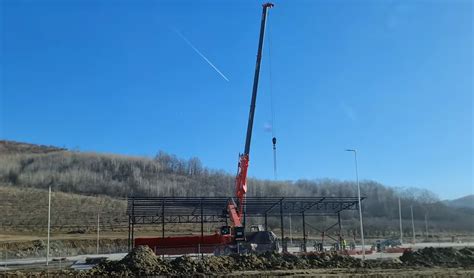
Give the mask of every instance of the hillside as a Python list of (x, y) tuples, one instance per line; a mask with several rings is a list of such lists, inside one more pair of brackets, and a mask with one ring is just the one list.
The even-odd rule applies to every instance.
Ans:
[(30, 144), (11, 141), (0, 140), (0, 155), (15, 154), (22, 154), (26, 153), (35, 154), (43, 154), (53, 152), (63, 151), (67, 149), (52, 146), (40, 145)]
[(470, 195), (468, 195), (457, 199), (451, 200), (445, 200), (444, 203), (449, 206), (451, 207), (458, 208), (469, 208), (474, 209), (474, 194)]
[[(59, 192), (53, 192), (51, 200), (51, 228), (52, 232), (60, 231), (66, 233), (84, 233), (90, 231), (95, 231), (97, 226), (97, 213), (100, 212), (101, 218), (101, 229), (106, 231), (125, 230), (127, 226), (127, 219), (125, 215), (126, 205), (126, 201), (103, 196), (97, 197), (85, 196), (76, 194)], [(0, 229), (4, 232), (27, 232), (36, 231), (41, 232), (46, 231), (47, 226), (48, 206), (48, 191), (34, 188), (18, 188), (7, 186), (0, 186), (0, 211), (2, 211), (2, 216), (0, 219)]]
[[(18, 189), (27, 188), (45, 189), (52, 185), (53, 191), (74, 194), (74, 198), (81, 196), (106, 196), (116, 199), (123, 199), (128, 196), (233, 196), (234, 175), (205, 168), (197, 158), (186, 160), (161, 152), (153, 159), (137, 157), (90, 153), (75, 152), (53, 147), (0, 141), (0, 185)], [(413, 205), (415, 221), (423, 228), (426, 216), (430, 231), (474, 231), (474, 210), (449, 208), (427, 190), (409, 189), (400, 192), (373, 181), (361, 181), (361, 193), (367, 198), (363, 204), (365, 223), (368, 233), (388, 233), (398, 231), (398, 195), (402, 197), (402, 214), (406, 231), (410, 233), (410, 205)], [(248, 195), (256, 196), (355, 196), (356, 192), (355, 182), (328, 180), (273, 181), (250, 179)], [(355, 219), (355, 215), (347, 215), (345, 217), (347, 229), (355, 228), (357, 224), (349, 219)]]

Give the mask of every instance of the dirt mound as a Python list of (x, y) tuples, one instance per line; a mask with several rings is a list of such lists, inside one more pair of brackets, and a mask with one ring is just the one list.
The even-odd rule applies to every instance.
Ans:
[(154, 254), (150, 248), (145, 246), (140, 246), (135, 248), (125, 257), (121, 260), (116, 262), (106, 261), (100, 263), (90, 271), (90, 275), (110, 275), (114, 276), (133, 275), (187, 275), (200, 273), (207, 274), (223, 274), (238, 271), (254, 270), (258, 271), (269, 270), (284, 270), (314, 268), (343, 268), (362, 267), (361, 260), (347, 256), (342, 256), (335, 253), (309, 253), (303, 256), (298, 256), (290, 254), (282, 254), (269, 252), (257, 255), (255, 254), (235, 254), (228, 256), (211, 256), (198, 259), (186, 256), (179, 257), (170, 261), (162, 260)]
[(170, 262), (172, 266), (174, 272), (183, 274), (192, 273), (196, 273), (198, 269), (198, 261), (193, 259), (193, 258), (187, 256), (183, 256), (177, 258)]
[(172, 274), (187, 274), (196, 273), (213, 274), (217, 273), (222, 274), (229, 273), (233, 271), (250, 271), (285, 270), (315, 268), (354, 268), (362, 266), (361, 260), (347, 256), (342, 256), (335, 253), (323, 254), (312, 253), (302, 256), (291, 255), (293, 254), (267, 252), (262, 254), (233, 254), (229, 256), (212, 256), (201, 259), (195, 259), (185, 256), (177, 258), (170, 262), (173, 270)]
[(412, 251), (407, 251), (399, 258), (405, 265), (412, 266), (421, 266), (430, 267), (434, 266), (449, 267), (474, 267), (474, 248), (469, 248), (467, 247), (462, 249), (448, 248), (438, 248), (428, 247), (414, 252)]
[(171, 269), (169, 263), (160, 259), (154, 253), (148, 246), (139, 246), (135, 248), (120, 261), (108, 261), (102, 262), (92, 269), (90, 273), (94, 276), (109, 275), (119, 275), (117, 276), (137, 274), (143, 276), (157, 274), (167, 274), (171, 273)]
[(262, 254), (233, 254), (229, 256), (211, 256), (202, 258), (194, 258), (186, 256), (179, 257), (173, 260), (163, 260), (156, 256), (148, 246), (140, 246), (135, 248), (122, 260), (115, 262), (107, 261), (101, 262), (88, 273), (93, 276), (135, 276), (167, 275), (176, 276), (190, 276), (196, 274), (226, 274), (235, 271), (263, 271), (324, 268), (335, 269), (368, 269), (372, 268), (393, 269), (414, 266), (422, 266), (429, 267), (433, 266), (450, 267), (474, 267), (474, 248), (466, 248), (459, 250), (451, 248), (427, 248), (414, 252), (405, 252), (399, 260), (367, 260), (363, 263), (360, 259), (335, 253), (309, 253), (302, 255), (297, 255), (267, 252)]

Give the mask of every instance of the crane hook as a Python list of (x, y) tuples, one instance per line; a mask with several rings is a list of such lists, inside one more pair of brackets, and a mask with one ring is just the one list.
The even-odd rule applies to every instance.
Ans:
[(274, 178), (276, 181), (277, 177), (277, 170), (276, 153), (276, 144), (277, 140), (276, 137), (274, 137), (272, 138), (273, 148), (273, 158), (274, 166), (273, 164), (274, 168)]

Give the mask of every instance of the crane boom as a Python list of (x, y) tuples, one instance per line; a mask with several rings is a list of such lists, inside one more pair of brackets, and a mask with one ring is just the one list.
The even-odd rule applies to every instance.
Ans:
[(271, 2), (263, 4), (263, 5), (259, 39), (253, 86), (250, 109), (247, 129), (244, 153), (239, 155), (238, 170), (236, 178), (236, 196), (238, 200), (237, 205), (233, 202), (229, 201), (228, 206), (228, 213), (234, 226), (237, 227), (244, 227), (245, 225), (244, 211), (245, 205), (245, 197), (247, 190), (247, 174), (249, 162), (250, 147), (251, 141), (256, 101), (262, 54), (266, 23), (268, 9), (274, 6)]
[(245, 154), (249, 155), (250, 151), (250, 148), (252, 133), (254, 116), (255, 112), (255, 108), (258, 86), (259, 78), (261, 61), (262, 55), (265, 32), (267, 13), (268, 8), (271, 8), (275, 5), (271, 3), (264, 3), (263, 6), (262, 16), (260, 30), (258, 49), (254, 77), (252, 93), (248, 124), (247, 129), (245, 146), (244, 153)]

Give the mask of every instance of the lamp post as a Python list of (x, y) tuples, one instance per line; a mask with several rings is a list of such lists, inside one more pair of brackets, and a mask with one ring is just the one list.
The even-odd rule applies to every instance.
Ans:
[(403, 244), (403, 234), (402, 221), (401, 206), (401, 202), (400, 197), (398, 197), (399, 213), (399, 218), (400, 234), (400, 244)]
[(46, 265), (48, 268), (49, 263), (50, 249), (50, 231), (51, 213), (51, 186), (49, 186), (48, 195), (48, 221), (47, 242)]
[(414, 246), (416, 242), (416, 238), (415, 229), (414, 222), (413, 209), (413, 205), (410, 206), (411, 212), (412, 228), (412, 239), (413, 237), (412, 242), (413, 246)]
[(358, 194), (358, 205), (359, 209), (360, 227), (361, 236), (362, 246), (362, 259), (364, 262), (365, 258), (365, 245), (363, 227), (362, 213), (361, 206), (361, 200), (360, 187), (358, 175), (357, 153), (358, 152), (354, 149), (346, 149), (346, 151), (355, 153), (354, 154), (355, 167), (356, 177), (356, 178)]

